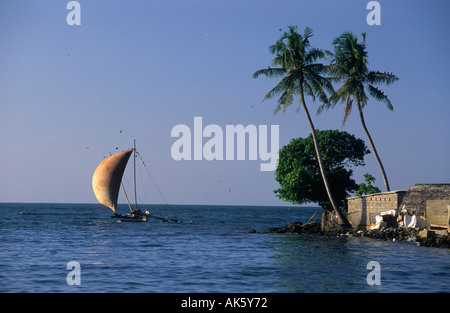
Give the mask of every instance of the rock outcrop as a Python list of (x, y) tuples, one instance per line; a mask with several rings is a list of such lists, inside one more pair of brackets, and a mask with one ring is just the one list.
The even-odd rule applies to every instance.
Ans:
[(320, 231), (320, 223), (313, 221), (315, 222), (311, 222), (304, 224), (301, 222), (297, 222), (291, 223), (283, 227), (278, 228), (276, 227), (268, 228), (263, 231), (266, 233), (298, 233), (296, 234), (305, 233), (319, 233)]
[[(320, 223), (316, 222), (312, 222), (305, 224), (301, 222), (294, 222), (282, 227), (273, 227), (265, 229), (263, 233), (285, 233), (308, 234), (314, 234), (322, 236), (335, 237), (364, 237), (387, 241), (404, 241), (413, 242), (421, 246), (446, 248), (450, 249), (450, 235), (438, 235), (434, 232), (429, 230), (425, 232), (416, 228), (408, 227), (388, 228), (384, 227), (379, 229), (365, 230), (354, 228), (350, 230), (343, 230), (337, 229), (325, 232), (321, 231)], [(253, 230), (249, 232), (257, 232)]]

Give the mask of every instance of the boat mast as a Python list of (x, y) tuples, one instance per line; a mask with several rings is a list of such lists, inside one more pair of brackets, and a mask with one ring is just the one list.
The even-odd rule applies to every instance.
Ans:
[(137, 199), (136, 182), (136, 141), (134, 138), (134, 188), (135, 204), (135, 209), (137, 209)]

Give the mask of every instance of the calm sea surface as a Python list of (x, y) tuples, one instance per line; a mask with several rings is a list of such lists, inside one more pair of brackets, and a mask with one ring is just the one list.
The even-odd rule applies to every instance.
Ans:
[[(163, 222), (153, 219), (146, 223), (118, 222), (110, 217), (112, 212), (100, 205), (88, 204), (40, 204), (0, 203), (0, 292), (162, 292), (166, 293), (195, 292), (366, 292), (450, 292), (450, 250), (422, 247), (410, 242), (388, 242), (365, 238), (329, 238), (307, 235), (248, 233), (252, 228), (259, 232), (268, 227), (280, 227), (295, 221), (307, 221), (319, 208), (279, 207), (174, 205), (170, 206), (148, 206), (153, 213), (166, 216), (176, 214), (181, 222)], [(367, 269), (367, 264), (372, 261), (380, 263), (380, 285), (369, 285), (366, 280), (372, 268)], [(75, 260), (80, 266), (80, 285), (69, 285), (66, 279), (73, 268), (67, 269), (67, 263)], [(124, 214), (128, 207), (122, 206), (118, 210)]]

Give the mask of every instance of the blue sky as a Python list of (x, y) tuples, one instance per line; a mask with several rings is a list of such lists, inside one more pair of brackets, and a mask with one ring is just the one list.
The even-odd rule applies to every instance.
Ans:
[[(273, 79), (251, 77), (256, 70), (269, 66), (272, 59), (268, 49), (289, 25), (298, 25), (300, 32), (307, 26), (314, 30), (312, 46), (331, 50), (331, 41), (345, 31), (365, 32), (371, 70), (394, 72), (400, 79), (394, 85), (380, 87), (388, 94), (395, 108), (394, 112), (388, 111), (384, 104), (372, 100), (365, 109), (366, 122), (384, 164), (392, 190), (403, 190), (416, 183), (450, 183), (449, 146), (450, 122), (448, 75), (450, 69), (448, 36), (450, 4), (444, 0), (427, 1), (403, 0), (381, 1), (381, 26), (369, 26), (366, 21), (368, 0), (293, 0), (233, 1), (217, 0), (79, 1), (81, 8), (81, 25), (69, 26), (66, 21), (68, 1), (28, 1), (6, 0), (0, 2), (0, 178), (0, 202), (96, 202), (91, 185), (92, 174), (100, 161), (111, 152), (129, 149), (136, 138), (141, 156), (168, 202), (174, 204), (215, 204), (284, 205), (272, 192), (277, 186), (273, 172), (260, 172), (260, 161), (175, 161), (171, 156), (171, 148), (176, 139), (171, 137), (172, 128), (181, 123), (193, 128), (194, 116), (202, 116), (204, 125), (215, 124), (225, 129), (225, 125), (279, 125), (280, 148), (295, 137), (307, 137), (310, 131), (303, 111), (296, 113), (296, 107), (289, 108), (286, 113), (274, 115), (276, 100), (261, 102), (264, 96), (278, 81)], [(366, 140), (357, 113), (353, 112), (346, 125), (342, 128), (343, 106), (313, 117), (317, 129), (342, 129)], [(383, 189), (381, 175), (372, 154), (368, 154), (365, 168), (354, 168), (354, 178), (359, 184), (366, 172), (373, 174), (379, 187)], [(164, 201), (143, 170), (143, 202), (160, 203)], [(306, 99), (313, 114), (319, 104)]]

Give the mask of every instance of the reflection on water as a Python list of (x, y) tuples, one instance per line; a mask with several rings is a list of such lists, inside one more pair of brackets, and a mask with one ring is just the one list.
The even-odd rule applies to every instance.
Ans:
[[(432, 248), (419, 247), (412, 243), (402, 242), (388, 242), (365, 238), (331, 238), (308, 235), (287, 235), (283, 234), (274, 238), (275, 259), (281, 270), (277, 280), (291, 292), (449, 292), (450, 264), (448, 250)], [(368, 285), (366, 279), (372, 268), (367, 269), (367, 264), (372, 261), (377, 261), (381, 266), (381, 285)], [(431, 249), (433, 253), (433, 259), (431, 263), (426, 249)], [(434, 283), (428, 285), (429, 280)]]
[[(334, 238), (321, 237), (308, 235), (290, 235), (286, 236), (280, 236), (276, 239), (278, 244), (275, 246), (278, 251), (277, 256), (277, 262), (282, 270), (279, 277), (281, 284), (287, 288), (291, 292), (349, 292), (361, 290), (366, 282), (364, 271), (365, 267), (364, 260), (352, 251), (352, 247), (347, 245), (341, 240)], [(347, 274), (352, 271), (352, 275)]]

